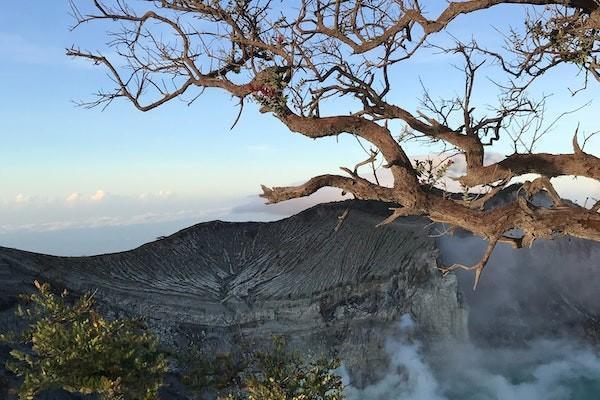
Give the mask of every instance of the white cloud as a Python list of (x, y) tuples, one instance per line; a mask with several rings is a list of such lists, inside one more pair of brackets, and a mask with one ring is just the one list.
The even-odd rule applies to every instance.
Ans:
[(190, 225), (204, 220), (219, 219), (228, 214), (233, 204), (231, 200), (214, 200), (195, 197), (175, 196), (172, 191), (164, 189), (148, 194), (114, 195), (102, 189), (89, 193), (73, 191), (60, 197), (44, 198), (20, 194), (6, 202), (7, 207), (0, 207), (0, 235), (18, 235), (25, 233), (51, 232), (64, 230), (130, 226), (144, 224), (167, 223), (178, 221), (189, 221)]
[(596, 200), (600, 199), (600, 182), (594, 179), (583, 177), (563, 176), (561, 177), (553, 178), (552, 182), (560, 196), (571, 200), (582, 206), (590, 207), (594, 204)]
[(97, 190), (95, 193), (90, 196), (90, 200), (93, 202), (100, 202), (104, 200), (107, 196), (107, 193), (103, 190)]
[(72, 205), (78, 203), (82, 198), (81, 194), (76, 192), (73, 192), (67, 196), (65, 200), (66, 202), (67, 203)]
[[(310, 197), (302, 198), (267, 206), (257, 193), (245, 198), (191, 197), (174, 193), (165, 188), (140, 194), (118, 195), (109, 194), (103, 188), (91, 193), (73, 191), (54, 198), (27, 195), (22, 193), (4, 200), (6, 207), (0, 207), (0, 234), (17, 236), (22, 232), (42, 232), (86, 228), (129, 226), (151, 223), (178, 221), (191, 224), (202, 221), (217, 219), (234, 221), (263, 220), (272, 220), (286, 217), (319, 203), (342, 200), (341, 190), (329, 188), (322, 189)], [(553, 180), (560, 195), (584, 204), (586, 196), (600, 198), (600, 183), (589, 179), (565, 177)], [(388, 169), (381, 169), (377, 172), (380, 183), (387, 186), (392, 185), (393, 179)], [(457, 159), (448, 172), (452, 176), (458, 176), (464, 172), (464, 160)], [(359, 172), (367, 179), (374, 180), (368, 168), (361, 168)], [(486, 164), (499, 160), (503, 156), (494, 154), (486, 158)], [(448, 189), (458, 190), (456, 182), (448, 179)], [(428, 156), (411, 156), (411, 159), (424, 159)], [(526, 180), (534, 178), (525, 175)]]
[(195, 210), (180, 210), (161, 212), (163, 211), (152, 211), (140, 214), (128, 215), (119, 215), (109, 216), (105, 215), (88, 217), (83, 219), (71, 220), (49, 221), (45, 222), (21, 224), (4, 224), (0, 225), (0, 234), (7, 234), (17, 232), (47, 232), (71, 229), (78, 229), (127, 226), (143, 224), (166, 222), (182, 220), (199, 220), (214, 219), (231, 211), (231, 208), (213, 208), (215, 209)]
[(164, 200), (172, 198), (172, 197), (174, 193), (170, 190), (166, 190), (162, 189), (155, 193), (143, 193), (138, 196), (138, 199), (142, 201), (159, 200)]
[(160, 190), (158, 193), (158, 197), (163, 198), (167, 198), (172, 196), (170, 195), (174, 194), (169, 190)]
[(24, 204), (28, 202), (29, 201), (29, 197), (21, 193), (20, 193), (15, 196), (15, 200), (14, 200), (16, 204)]

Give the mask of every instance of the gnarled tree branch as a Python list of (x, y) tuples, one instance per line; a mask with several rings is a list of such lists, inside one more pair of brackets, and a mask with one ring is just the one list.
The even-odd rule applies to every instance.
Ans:
[[(428, 13), (423, 0), (382, 0), (377, 2), (325, 0), (296, 0), (293, 6), (281, 11), (273, 2), (258, 0), (236, 1), (163, 0), (129, 4), (129, 0), (89, 0), (90, 10), (84, 12), (72, 1), (77, 26), (99, 22), (117, 26), (111, 35), (110, 52), (84, 51), (76, 47), (66, 50), (69, 56), (86, 59), (108, 70), (114, 88), (100, 93), (88, 106), (106, 105), (119, 98), (127, 99), (140, 111), (150, 111), (175, 99), (191, 96), (190, 104), (207, 89), (218, 89), (237, 98), (241, 103), (256, 102), (261, 112), (271, 114), (292, 131), (313, 139), (348, 134), (369, 142), (375, 151), (366, 161), (358, 162), (354, 170), (344, 169), (350, 176), (320, 175), (299, 186), (263, 188), (262, 196), (270, 204), (309, 195), (324, 187), (338, 188), (359, 198), (384, 201), (393, 205), (391, 214), (380, 225), (390, 224), (402, 216), (423, 215), (434, 221), (465, 229), (490, 241), (481, 261), (470, 267), (454, 266), (475, 271), (477, 282), (497, 243), (508, 243), (517, 248), (531, 246), (535, 240), (565, 234), (600, 242), (600, 218), (598, 202), (590, 210), (561, 200), (549, 179), (568, 174), (600, 180), (600, 159), (590, 152), (584, 152), (574, 138), (573, 153), (554, 154), (533, 152), (534, 146), (557, 121), (542, 125), (545, 97), (538, 101), (527, 97), (528, 90), (563, 64), (574, 64), (585, 72), (583, 88), (588, 88), (587, 76), (598, 78), (600, 39), (600, 7), (597, 0), (471, 0), (446, 2), (435, 16)], [(409, 62), (424, 46), (463, 60), (464, 80), (455, 97), (435, 100), (426, 88), (420, 109), (412, 110), (391, 100), (394, 90), (402, 87), (392, 69), (400, 63)], [(459, 19), (502, 4), (535, 7), (519, 31), (506, 28), (507, 45), (503, 48), (488, 48), (474, 40), (465, 44), (458, 41), (449, 47), (434, 42), (435, 36)], [(404, 149), (405, 140), (423, 140), (459, 154), (466, 160), (466, 169), (453, 177), (465, 188), (464, 194), (447, 191), (444, 178), (454, 160), (437, 167), (430, 161), (428, 171), (422, 171), (422, 161), (413, 166)], [(358, 176), (357, 167), (375, 161), (375, 154), (381, 155), (394, 180), (391, 188)], [(498, 102), (490, 109), (475, 102), (484, 67), (494, 69)], [(530, 173), (540, 175), (502, 204), (492, 208), (487, 205), (500, 194), (511, 179)], [(507, 136), (514, 142), (514, 152), (501, 160), (485, 166), (486, 151)], [(341, 99), (352, 106), (348, 114), (325, 114), (331, 104)], [(542, 191), (552, 199), (551, 207), (537, 206), (531, 197)], [(404, 126), (399, 136), (389, 126), (399, 122)], [(488, 192), (475, 192), (471, 189), (483, 186)], [(405, 98), (417, 94), (400, 92)], [(521, 236), (508, 235), (516, 230)]]

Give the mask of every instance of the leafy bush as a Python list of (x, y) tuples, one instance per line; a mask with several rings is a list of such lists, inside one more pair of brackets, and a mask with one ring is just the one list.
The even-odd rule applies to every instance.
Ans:
[[(334, 371), (340, 366), (340, 361), (336, 358), (331, 359), (321, 358), (309, 363), (304, 362), (298, 354), (285, 351), (285, 342), (280, 338), (275, 338), (272, 351), (254, 353), (254, 372), (246, 379), (242, 397), (251, 400), (344, 400), (342, 380)], [(225, 400), (233, 400), (235, 396), (231, 395)]]
[(10, 353), (14, 360), (7, 362), (7, 368), (23, 379), (18, 398), (30, 400), (43, 390), (57, 388), (84, 394), (98, 393), (102, 399), (148, 400), (155, 399), (167, 366), (165, 357), (159, 349), (158, 341), (138, 320), (120, 319), (109, 321), (100, 316), (94, 308), (93, 294), (86, 294), (72, 304), (68, 304), (66, 291), (59, 296), (53, 295), (48, 284), (40, 284), (35, 281), (38, 292), (24, 297), (31, 305), (25, 310), (19, 307), (18, 315), (31, 321), (28, 329), (17, 338), (3, 338), (12, 344), (13, 349)]
[(184, 352), (176, 355), (178, 363), (185, 367), (181, 374), (181, 381), (192, 393), (199, 393), (203, 390), (206, 389), (219, 391), (229, 389), (238, 385), (237, 378), (244, 368), (242, 364), (238, 362), (229, 354), (218, 354), (211, 360), (204, 355), (197, 346), (192, 345)]

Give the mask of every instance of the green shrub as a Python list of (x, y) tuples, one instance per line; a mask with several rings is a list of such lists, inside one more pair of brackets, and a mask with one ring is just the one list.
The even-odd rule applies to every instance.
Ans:
[[(285, 342), (280, 338), (275, 338), (273, 350), (264, 352), (255, 352), (254, 357), (253, 373), (245, 380), (244, 396), (251, 400), (344, 400), (342, 380), (334, 371), (340, 366), (340, 361), (336, 358), (323, 358), (307, 363), (297, 353), (290, 353), (285, 350)], [(233, 400), (234, 396), (229, 396), (227, 400)]]
[(137, 320), (128, 319), (106, 320), (94, 309), (93, 295), (87, 293), (72, 304), (68, 304), (66, 291), (59, 296), (54, 295), (47, 284), (40, 284), (36, 281), (37, 292), (24, 298), (30, 303), (27, 309), (18, 308), (18, 315), (30, 321), (29, 328), (17, 338), (7, 339), (14, 349), (10, 353), (13, 359), (7, 363), (7, 368), (24, 379), (18, 395), (21, 400), (32, 399), (43, 390), (57, 388), (84, 394), (98, 393), (102, 399), (146, 400), (155, 399), (167, 366), (165, 357), (159, 349), (158, 340)]
[(193, 393), (199, 393), (204, 389), (220, 391), (232, 388), (237, 385), (237, 378), (244, 368), (240, 363), (236, 363), (231, 354), (221, 354), (217, 355), (212, 359), (207, 359), (197, 346), (192, 345), (184, 352), (176, 355), (178, 363), (185, 368), (181, 373), (181, 382)]

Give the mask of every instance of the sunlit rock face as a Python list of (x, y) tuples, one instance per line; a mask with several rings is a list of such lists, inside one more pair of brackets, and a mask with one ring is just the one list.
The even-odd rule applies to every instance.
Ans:
[[(89, 257), (68, 258), (46, 256), (8, 249), (0, 249), (0, 306), (12, 310), (16, 294), (30, 290), (33, 279), (51, 282), (59, 288), (66, 287), (76, 293), (97, 289), (96, 297), (109, 312), (144, 315), (166, 343), (180, 347), (194, 341), (210, 352), (229, 352), (269, 342), (273, 335), (285, 335), (291, 345), (316, 356), (336, 349), (357, 385), (373, 380), (388, 362), (384, 347), (385, 340), (396, 327), (401, 315), (410, 314), (416, 323), (419, 334), (425, 342), (447, 338), (466, 339), (466, 312), (461, 303), (454, 275), (442, 278), (437, 269), (438, 251), (424, 219), (410, 218), (379, 228), (374, 226), (389, 214), (388, 205), (371, 202), (352, 201), (320, 205), (285, 220), (269, 223), (228, 223), (219, 221), (200, 224), (127, 252)], [(2, 321), (8, 326), (14, 321), (4, 312)], [(350, 208), (344, 221), (337, 218)]]

